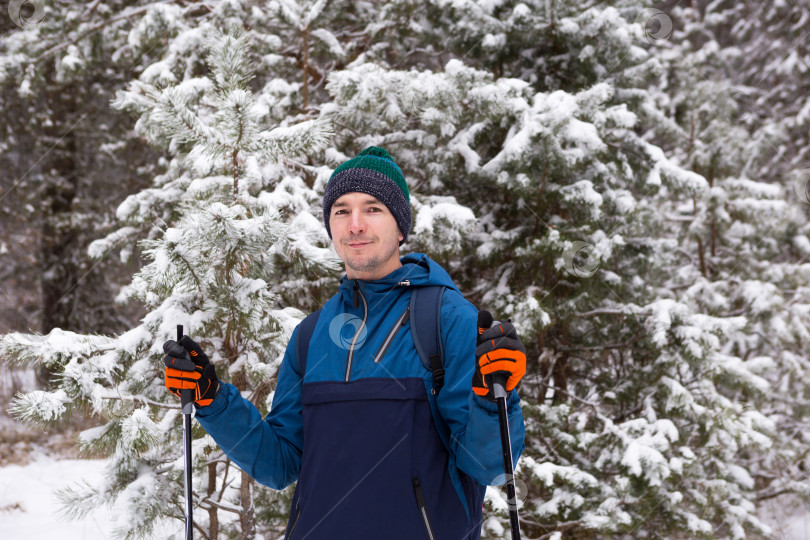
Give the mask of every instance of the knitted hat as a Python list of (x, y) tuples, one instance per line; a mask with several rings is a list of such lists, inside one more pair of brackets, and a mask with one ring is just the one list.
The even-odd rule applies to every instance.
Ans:
[(387, 207), (395, 219), (403, 238), (401, 244), (406, 240), (411, 227), (411, 212), (409, 200), (409, 191), (402, 172), (385, 149), (373, 146), (365, 149), (358, 156), (343, 163), (332, 174), (325, 188), (323, 200), (323, 218), (329, 237), (332, 237), (329, 222), (331, 208), (335, 201), (346, 193), (355, 192), (366, 193), (376, 198)]

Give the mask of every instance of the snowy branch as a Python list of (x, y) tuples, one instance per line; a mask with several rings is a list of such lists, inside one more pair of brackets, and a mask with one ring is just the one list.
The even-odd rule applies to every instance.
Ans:
[(109, 400), (126, 401), (130, 401), (167, 409), (181, 409), (181, 405), (174, 405), (167, 403), (157, 402), (143, 396), (135, 395), (129, 396), (102, 396), (102, 399)]
[(74, 39), (56, 45), (41, 54), (32, 61), (33, 64), (37, 64), (41, 61), (66, 48), (79, 42), (94, 33), (116, 22), (129, 19), (147, 11), (155, 5), (170, 3), (182, 3), (182, 0), (159, 0), (148, 5), (132, 9), (116, 17), (101, 22), (94, 25)]
[(575, 317), (580, 317), (584, 318), (604, 315), (608, 315), (612, 316), (617, 315), (627, 315), (628, 313), (624, 310), (602, 308), (604, 309), (598, 309), (587, 312), (576, 314)]
[(238, 515), (244, 514), (241, 508), (233, 505), (230, 505), (215, 501), (209, 498), (206, 498), (201, 501), (201, 506), (207, 504), (216, 508), (222, 510), (234, 513)]

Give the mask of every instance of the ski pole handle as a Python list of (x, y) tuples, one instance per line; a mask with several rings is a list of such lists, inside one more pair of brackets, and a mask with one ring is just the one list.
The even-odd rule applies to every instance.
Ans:
[[(493, 392), (495, 399), (508, 397), (505, 389), (506, 383), (511, 373), (504, 371), (499, 371), (487, 375), (486, 377), (487, 386), (491, 387)], [(500, 321), (493, 320), (490, 322), (491, 317), (479, 320), (479, 324), (485, 324), (490, 323), (486, 327), (479, 329), (479, 333), (486, 329), (494, 327), (501, 324)]]
[[(180, 394), (180, 402), (183, 413), (183, 472), (186, 503), (186, 515), (185, 540), (194, 540), (194, 527), (191, 452), (191, 415), (194, 411), (194, 391), (190, 389), (181, 389)], [(183, 337), (183, 324), (177, 324), (177, 342), (171, 344), (166, 352), (169, 353), (163, 361), (166, 366), (183, 371), (193, 371), (197, 369), (197, 365), (191, 360), (191, 356), (179, 342)]]
[(178, 334), (176, 342), (168, 342), (164, 347), (164, 351), (168, 354), (164, 359), (164, 366), (182, 371), (195, 371), (197, 368), (196, 364), (192, 361), (191, 356), (179, 342), (183, 334), (183, 326), (178, 324), (177, 329)]
[[(504, 371), (497, 371), (485, 376), (487, 386), (491, 387), (494, 398), (497, 402), (505, 480), (507, 495), (507, 504), (509, 511), (512, 540), (521, 540), (514, 474), (512, 459), (511, 438), (508, 420), (506, 383), (511, 373)], [(480, 336), (487, 329), (500, 324), (500, 322), (492, 320), (492, 315), (486, 312), (485, 316), (479, 315), (478, 330)]]
[[(193, 401), (193, 390), (189, 389), (183, 389), (181, 392), (181, 407), (183, 414), (190, 414)], [(189, 353), (184, 350), (185, 354), (185, 357), (179, 360), (185, 361), (180, 365), (172, 366), (181, 370), (188, 371), (192, 371), (196, 369), (196, 365), (191, 359)], [(183, 325), (177, 325), (177, 342), (179, 343), (183, 335)]]
[(500, 398), (507, 399), (507, 393), (505, 389), (506, 383), (510, 374), (504, 371), (498, 371), (500, 372), (495, 372), (489, 375), (493, 394), (496, 400)]

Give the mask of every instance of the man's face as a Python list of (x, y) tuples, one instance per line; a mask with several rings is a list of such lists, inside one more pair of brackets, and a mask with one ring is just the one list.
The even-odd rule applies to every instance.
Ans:
[(386, 206), (374, 197), (364, 193), (352, 192), (343, 195), (335, 201), (330, 210), (329, 223), (335, 250), (346, 265), (347, 277), (354, 279), (372, 280), (382, 278), (401, 266), (399, 258), (399, 243), (403, 237), (393, 216)]

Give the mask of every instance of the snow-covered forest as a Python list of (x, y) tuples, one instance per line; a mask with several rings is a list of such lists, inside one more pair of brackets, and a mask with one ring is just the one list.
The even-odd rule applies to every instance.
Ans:
[[(805, 514), (810, 497), (810, 246), (810, 0), (687, 0), (660, 2), (580, 0), (392, 0), (11, 0), (0, 14), (0, 378), (0, 466), (25, 460), (18, 438), (61, 458), (96, 459), (104, 472), (59, 488), (60, 516), (80, 521), (108, 503), (118, 508), (113, 534), (125, 538), (158, 538), (183, 529), (181, 407), (163, 386), (162, 345), (181, 323), (206, 349), (221, 378), (233, 383), (265, 414), (270, 406), (281, 356), (296, 324), (335, 293), (343, 269), (320, 218), (324, 184), (337, 166), (369, 145), (383, 146), (395, 157), (409, 184), (415, 225), (401, 251), (425, 253), (445, 267), (471, 303), (513, 321), (528, 352), (528, 373), (519, 387), (526, 425), (526, 448), (516, 470), (523, 538), (783, 538), (786, 517)], [(196, 537), (283, 539), (292, 491), (264, 489), (234, 465), (197, 424), (193, 440)], [(510, 539), (507, 507), (499, 488), (488, 489), (483, 538)], [(23, 511), (0, 501), (0, 537), (4, 516)]]

